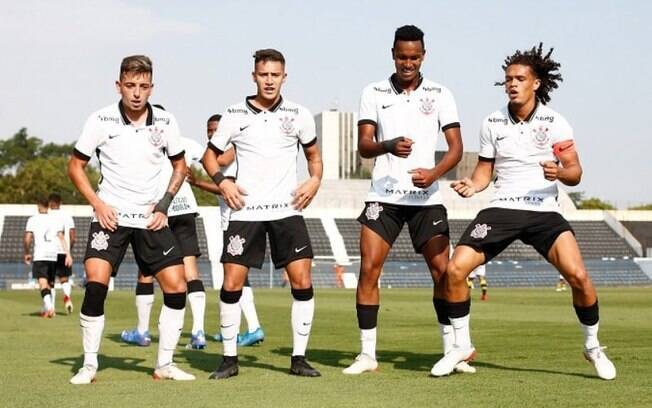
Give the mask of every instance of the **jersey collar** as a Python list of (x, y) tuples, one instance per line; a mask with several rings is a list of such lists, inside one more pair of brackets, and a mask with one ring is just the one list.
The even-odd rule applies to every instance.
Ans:
[[(404, 92), (404, 88), (402, 88), (398, 80), (397, 74), (395, 73), (390, 76), (389, 80), (392, 87), (392, 88), (396, 94), (400, 94)], [(418, 82), (416, 88), (415, 86), (415, 90), (419, 88), (423, 81), (423, 75), (419, 72)]]
[[(252, 100), (257, 96), (255, 95), (251, 95), (246, 97), (245, 101), (247, 108), (253, 112), (255, 114), (262, 112), (262, 109), (260, 109), (253, 105), (254, 104), (250, 101)], [(268, 111), (271, 112), (276, 112), (283, 102), (283, 98), (284, 97), (280, 96), (278, 101), (272, 106), (270, 107)]]
[(523, 121), (520, 120), (513, 114), (509, 104), (509, 102), (507, 106), (508, 115), (512, 124), (516, 124), (521, 122), (530, 123), (535, 114), (539, 106), (539, 101), (535, 99), (535, 105), (531, 112), (529, 113)]
[[(146, 126), (152, 126), (154, 121), (153, 118), (153, 110), (150, 104), (148, 102), (146, 105), (147, 111)], [(131, 122), (127, 116), (125, 112), (124, 107), (122, 101), (119, 101), (118, 105), (121, 116), (125, 125), (131, 125)]]

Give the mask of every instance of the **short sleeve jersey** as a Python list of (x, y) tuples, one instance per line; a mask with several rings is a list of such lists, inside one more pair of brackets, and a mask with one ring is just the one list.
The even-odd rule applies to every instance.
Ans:
[(406, 158), (400, 158), (388, 153), (376, 157), (372, 177), (372, 182), (366, 200), (405, 205), (423, 206), (441, 204), (442, 200), (437, 180), (427, 188), (422, 189), (414, 186), (409, 171), (418, 168), (433, 168), (435, 164), (435, 151), (439, 133), (451, 128), (460, 127), (455, 101), (451, 92), (443, 86), (422, 77), (417, 88), (409, 93), (401, 88), (394, 73), (389, 79), (368, 85), (362, 92), (359, 114), (359, 124), (373, 124), (376, 129), (376, 141), (381, 142), (400, 137), (407, 137), (413, 140), (412, 153)]
[[(194, 214), (198, 213), (197, 202), (191, 187), (185, 180), (169, 206), (168, 213), (169, 217), (187, 214)], [(180, 137), (181, 143), (185, 152), (185, 158), (188, 166), (200, 164), (205, 148), (200, 145), (196, 140), (184, 137)], [(173, 171), (172, 164), (168, 161), (163, 164), (164, 167), (161, 173), (159, 200), (167, 190)]]
[(33, 233), (33, 246), (34, 244), (33, 257), (33, 261), (56, 261), (61, 245), (60, 241), (57, 235), (65, 229), (64, 224), (61, 218), (52, 214), (40, 213), (29, 218), (26, 225), (25, 231)]
[[(70, 244), (70, 230), (75, 228), (73, 217), (59, 209), (50, 209), (48, 213), (56, 217), (59, 217), (64, 226), (64, 238), (68, 247)], [(57, 241), (59, 244), (59, 254), (65, 253), (65, 249), (60, 245), (60, 241), (58, 239)]]
[[(224, 231), (227, 230), (230, 217), (231, 213), (231, 209), (221, 197), (217, 200), (219, 201), (220, 210), (221, 226)], [(225, 177), (230, 177), (235, 178), (237, 173), (237, 164), (235, 159), (231, 163), (221, 168)], [(232, 145), (228, 145), (226, 150), (233, 147)]]
[(494, 195), (490, 202), (490, 207), (539, 211), (559, 211), (557, 182), (545, 180), (540, 162), (557, 160), (553, 152), (553, 146), (560, 142), (573, 140), (573, 130), (564, 117), (543, 104), (538, 104), (526, 120), (521, 121), (511, 115), (507, 106), (491, 114), (483, 120), (480, 135), (480, 160), (495, 160), (496, 181)]
[(93, 154), (98, 158), (101, 178), (98, 188), (98, 197), (118, 212), (118, 225), (145, 229), (149, 219), (149, 211), (159, 195), (161, 173), (164, 161), (183, 157), (184, 151), (180, 139), (177, 122), (172, 114), (147, 104), (147, 121), (141, 126), (134, 126), (126, 116), (121, 101), (104, 108), (92, 114), (87, 120), (81, 135), (75, 146), (74, 154), (84, 160), (89, 160)]
[(297, 157), (299, 145), (310, 146), (316, 143), (315, 123), (312, 114), (302, 106), (282, 98), (268, 110), (260, 110), (251, 103), (252, 97), (248, 97), (241, 103), (233, 105), (226, 109), (216, 133), (209, 143), (210, 148), (221, 154), (232, 144), (235, 149), (237, 171), (235, 175), (236, 183), (246, 191), (244, 209), (230, 212), (230, 220), (245, 221), (267, 221), (280, 219), (300, 214), (291, 204), (293, 198), (292, 193), (297, 187)]

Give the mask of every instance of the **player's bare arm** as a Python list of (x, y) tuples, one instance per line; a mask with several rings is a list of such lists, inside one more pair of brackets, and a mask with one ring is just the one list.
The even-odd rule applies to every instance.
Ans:
[(451, 187), (461, 196), (467, 198), (471, 197), (476, 193), (480, 192), (487, 188), (492, 178), (494, 167), (494, 160), (479, 160), (470, 179), (466, 177), (460, 180), (457, 180), (451, 183)]
[(63, 249), (64, 249), (66, 257), (64, 262), (65, 266), (69, 268), (71, 267), (73, 263), (73, 259), (71, 255), (70, 249), (65, 239), (65, 236), (63, 231), (61, 231), (57, 233), (57, 237), (59, 240)]
[(244, 207), (244, 196), (247, 192), (229, 178), (225, 177), (220, 170), (218, 159), (221, 155), (209, 148), (207, 148), (202, 159), (202, 164), (207, 173), (209, 174), (220, 191), (225, 201), (230, 208), (234, 210), (238, 210)]
[(102, 228), (107, 229), (111, 231), (115, 231), (117, 227), (117, 211), (113, 208), (109, 206), (100, 199), (95, 192), (85, 172), (88, 161), (73, 155), (70, 159), (68, 165), (68, 176), (79, 191), (94, 209), (96, 217)]
[(412, 169), (408, 172), (412, 175), (412, 181), (415, 186), (421, 188), (428, 188), (433, 182), (437, 180), (443, 175), (456, 166), (462, 158), (463, 148), (460, 127), (446, 129), (444, 133), (445, 138), (449, 148), (440, 161), (438, 161), (434, 168), (429, 169), (421, 168)]
[(304, 152), (307, 162), (310, 178), (299, 186), (294, 193), (294, 198), (292, 203), (296, 210), (302, 210), (308, 206), (314, 198), (320, 186), (323, 172), (323, 164), (320, 152), (316, 144), (314, 144), (308, 147), (304, 147)]
[(75, 228), (71, 228), (69, 231), (69, 236), (70, 248), (71, 253), (77, 238), (76, 230)]
[[(215, 184), (215, 183), (195, 178), (189, 168), (187, 179), (188, 183), (196, 187), (208, 192), (221, 195), (221, 191)], [(217, 156), (217, 162), (220, 168), (225, 167), (231, 164), (235, 159), (235, 152), (234, 148), (229, 148), (222, 154)]]
[(582, 171), (578, 155), (574, 148), (574, 141), (561, 142), (554, 146), (555, 152), (559, 162), (551, 161), (545, 161), (540, 163), (543, 169), (543, 174), (546, 179), (551, 181), (558, 180), (566, 185), (573, 186), (577, 185), (581, 181)]
[(167, 211), (174, 197), (183, 183), (186, 177), (187, 168), (184, 156), (171, 161), (173, 172), (166, 192), (159, 202), (154, 206), (151, 219), (147, 226), (148, 229), (156, 231), (164, 228), (167, 224)]
[(29, 265), (32, 261), (31, 247), (33, 239), (33, 233), (31, 232), (25, 232), (23, 240), (24, 252), (24, 263)]
[(412, 150), (413, 141), (406, 137), (399, 137), (379, 143), (375, 141), (376, 126), (367, 122), (358, 126), (359, 139), (358, 143), (358, 147), (361, 157), (366, 158), (373, 158), (387, 153), (392, 154), (398, 157), (404, 158), (408, 157)]

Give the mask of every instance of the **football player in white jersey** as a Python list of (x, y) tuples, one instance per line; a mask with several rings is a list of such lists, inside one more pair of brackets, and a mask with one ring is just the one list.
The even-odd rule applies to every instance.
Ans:
[[(68, 314), (72, 313), (73, 309), (72, 296), (71, 297), (72, 288), (70, 278), (72, 275), (72, 265), (66, 266), (66, 253), (72, 254), (72, 249), (76, 240), (76, 231), (73, 218), (68, 214), (61, 211), (60, 207), (62, 203), (62, 197), (57, 193), (53, 193), (48, 196), (49, 210), (50, 214), (60, 217), (65, 226), (64, 235), (67, 244), (68, 250), (66, 250), (65, 245), (61, 245), (57, 258), (56, 275), (61, 285), (64, 296), (64, 306)], [(51, 287), (52, 303), (56, 304), (55, 287)]]
[[(248, 326), (247, 332), (237, 335), (237, 346), (251, 346), (264, 341), (265, 335), (259, 321), (254, 301), (254, 294), (248, 279), (246, 278), (242, 289), (242, 293), (239, 304)], [(218, 157), (218, 163), (225, 176), (234, 178), (236, 173), (235, 152), (234, 148), (230, 147), (223, 154)], [(203, 190), (216, 194), (222, 193), (213, 181), (205, 181), (194, 177), (191, 171), (188, 174), (188, 182), (192, 185)], [(209, 142), (217, 130), (222, 116), (219, 114), (215, 114), (207, 119), (207, 137)], [(230, 209), (223, 200), (219, 200), (222, 232), (227, 230), (230, 213)], [(219, 332), (212, 337), (217, 341), (222, 342), (222, 336)]]
[[(240, 298), (249, 267), (262, 268), (268, 233), (272, 258), (276, 268), (285, 268), (290, 278), (293, 299), (291, 317), (293, 340), (290, 374), (317, 378), (321, 374), (307, 363), (305, 355), (314, 313), (314, 300), (311, 276), (312, 248), (301, 210), (308, 206), (319, 189), (322, 173), (322, 160), (316, 141), (315, 123), (311, 113), (301, 105), (282, 99), (281, 89), (286, 77), (284, 56), (276, 50), (266, 49), (255, 52), (253, 79), (257, 87), (257, 94), (227, 108), (224, 113), (216, 134), (210, 141), (202, 162), (206, 170), (220, 189), (224, 199), (231, 209), (222, 258), (225, 272), (224, 281), (220, 294), (220, 321), (224, 350), (223, 362), (209, 377), (213, 379), (224, 379), (238, 374), (237, 335), (240, 324)], [(220, 171), (218, 159), (230, 145), (234, 145), (237, 163), (237, 172), (234, 180)], [(300, 145), (306, 157), (310, 179), (297, 185), (297, 156)]]
[[(90, 227), (84, 263), (87, 280), (86, 289), (80, 315), (84, 354), (84, 365), (71, 380), (71, 384), (89, 384), (95, 380), (98, 367), (98, 354), (104, 326), (104, 306), (110, 278), (118, 269), (128, 245), (131, 244), (139, 269), (146, 275), (154, 275), (163, 293), (163, 304), (159, 319), (159, 344), (157, 362), (153, 375), (154, 379), (193, 380), (194, 376), (183, 371), (173, 363), (173, 356), (184, 322), (187, 284), (184, 278), (183, 253), (176, 239), (167, 224), (167, 214), (174, 197), (182, 184), (187, 170), (177, 122), (172, 114), (149, 105), (148, 100), (153, 90), (151, 61), (147, 56), (138, 55), (123, 58), (116, 88), (121, 97), (120, 101), (95, 112), (88, 118), (69, 163), (68, 172), (73, 183), (94, 209), (95, 218)], [(96, 194), (84, 171), (92, 154), (96, 155), (100, 164), (101, 180)], [(165, 160), (171, 161), (173, 173), (161, 199), (159, 177)]]
[(551, 58), (552, 49), (546, 53), (540, 45), (529, 50), (516, 52), (504, 60), (504, 80), (496, 84), (503, 86), (510, 102), (505, 107), (492, 113), (483, 121), (481, 130), (479, 160), (471, 177), (453, 182), (452, 186), (459, 195), (469, 198), (488, 187), (496, 170), (495, 192), (488, 208), (481, 211), (464, 232), (447, 267), (446, 307), (455, 332), (456, 343), (452, 350), (433, 366), (431, 373), (435, 376), (447, 375), (453, 371), (455, 364), (474, 357), (475, 350), (471, 343), (469, 328), (470, 306), (469, 290), (464, 280), (474, 268), (491, 260), (517, 238), (532, 246), (565, 277), (572, 289), (573, 305), (584, 334), (584, 356), (594, 367), (599, 377), (606, 380), (615, 379), (616, 369), (604, 352), (598, 340), (599, 312), (596, 291), (584, 265), (572, 228), (559, 212), (557, 181), (572, 187), (580, 182), (582, 171), (574, 141), (572, 129), (564, 117), (547, 106), (552, 92), (562, 79), (559, 70), (560, 64)]
[[(38, 214), (29, 218), (26, 225), (23, 242), (24, 246), (24, 261), (27, 265), (32, 264), (32, 275), (38, 282), (43, 304), (41, 310), (41, 317), (51, 318), (55, 316), (55, 306), (50, 292), (54, 287), (54, 280), (57, 273), (57, 259), (60, 248), (64, 249), (64, 266), (70, 268), (72, 264), (72, 259), (67, 242), (64, 237), (64, 233), (66, 225), (61, 217), (48, 213), (48, 199), (39, 199), (37, 203)], [(31, 250), (32, 242), (34, 247), (32, 256)]]
[[(443, 204), (437, 180), (460, 161), (463, 149), (457, 108), (452, 94), (447, 88), (423, 77), (420, 69), (426, 54), (422, 30), (409, 24), (396, 30), (392, 49), (395, 71), (388, 79), (368, 85), (362, 92), (358, 128), (358, 148), (362, 157), (375, 159), (371, 186), (365, 202), (365, 208), (358, 219), (361, 224), (360, 244), (361, 258), (360, 273), (356, 296), (356, 309), (361, 342), (361, 351), (352, 364), (343, 370), (344, 374), (359, 374), (376, 369), (376, 335), (380, 298), (378, 282), (386, 257), (404, 225), (408, 225), (415, 252), (422, 254), (433, 279), (433, 305), (438, 319), (444, 352), (454, 344), (452, 328), (442, 307), (444, 300), (442, 279), (449, 256), (449, 228), (446, 209)], [(440, 132), (444, 137), (449, 148), (440, 162), (435, 163), (435, 150)], [(474, 372), (473, 368), (464, 363), (457, 368), (461, 372)]]

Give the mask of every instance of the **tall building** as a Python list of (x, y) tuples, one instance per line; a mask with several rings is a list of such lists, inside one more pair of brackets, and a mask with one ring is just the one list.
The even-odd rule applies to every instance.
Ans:
[(323, 179), (328, 180), (359, 178), (370, 178), (373, 160), (361, 158), (358, 153), (357, 146), (358, 141), (357, 114), (350, 112), (341, 112), (334, 110), (320, 112), (315, 117), (317, 135), (324, 165)]

